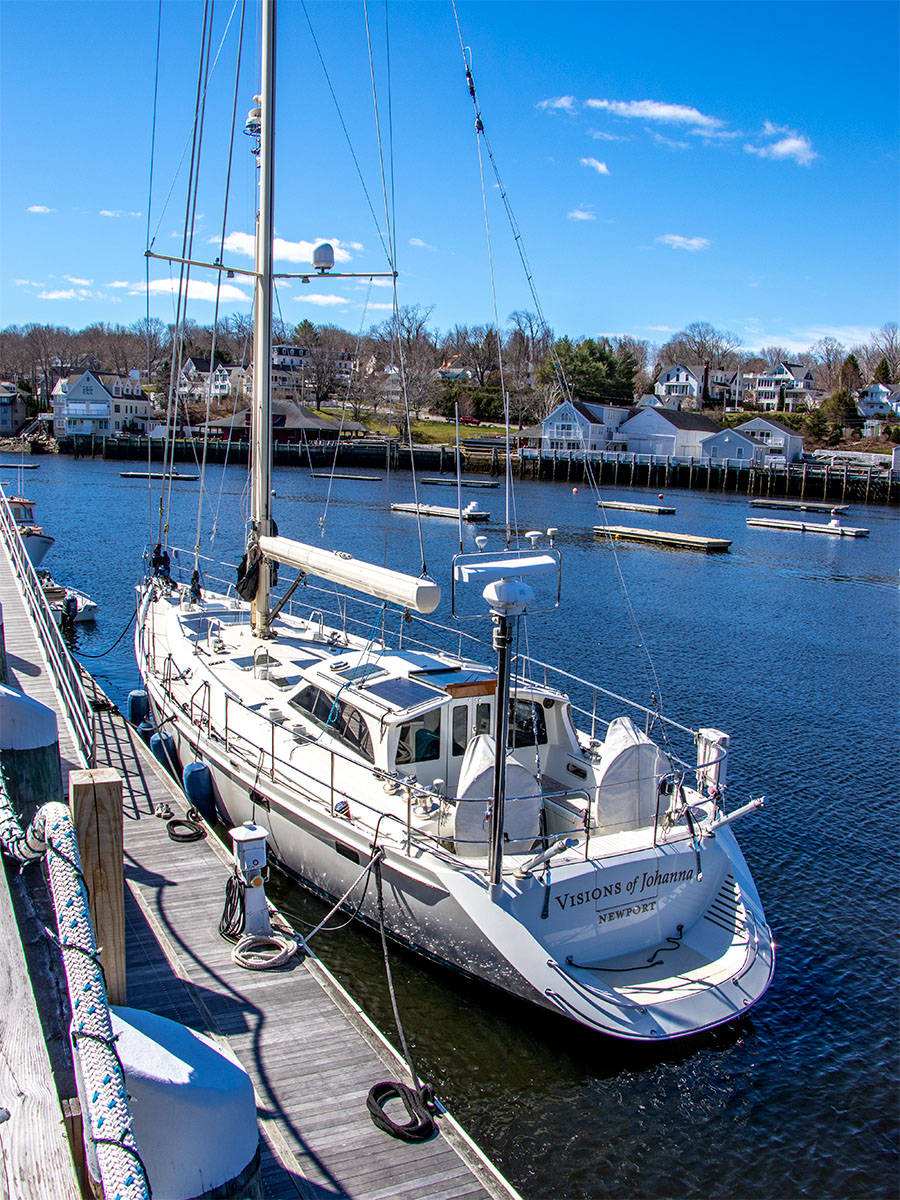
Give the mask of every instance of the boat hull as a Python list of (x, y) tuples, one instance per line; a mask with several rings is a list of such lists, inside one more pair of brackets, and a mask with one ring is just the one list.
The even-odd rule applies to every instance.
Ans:
[[(752, 880), (729, 829), (703, 850), (705, 885), (697, 877), (695, 853), (685, 842), (621, 856), (615, 865), (591, 861), (561, 868), (544, 877), (506, 878), (500, 894), (492, 896), (483, 868), (407, 854), (402, 837), (380, 837), (383, 911), (388, 935), (438, 963), (609, 1035), (634, 1040), (664, 1040), (700, 1032), (741, 1016), (767, 989), (775, 965), (771, 939)], [(351, 798), (347, 817), (333, 815), (324, 805), (305, 801), (277, 782), (261, 780), (255, 764), (235, 756), (169, 702), (153, 673), (144, 673), (155, 720), (172, 735), (181, 764), (201, 759), (209, 768), (219, 813), (232, 826), (251, 819), (268, 829), (272, 857), (308, 890), (334, 901), (353, 888), (344, 905), (375, 927), (380, 919), (376, 881), (360, 876), (373, 854), (371, 830), (356, 824)], [(681, 913), (697, 915), (678, 949), (680, 968), (663, 974), (643, 960), (617, 967), (609, 956), (627, 949), (638, 921), (650, 927), (644, 943), (668, 948)], [(704, 887), (711, 894), (725, 887), (740, 897), (740, 921), (731, 912), (732, 929), (706, 924), (707, 899), (696, 899)], [(602, 945), (607, 968), (580, 964)], [(701, 962), (711, 983), (691, 981)], [(710, 951), (698, 943), (710, 937), (719, 941)], [(660, 886), (659, 880), (676, 881), (671, 887)]]

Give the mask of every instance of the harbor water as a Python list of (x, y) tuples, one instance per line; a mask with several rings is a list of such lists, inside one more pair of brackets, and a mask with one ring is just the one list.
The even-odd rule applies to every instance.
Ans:
[[(870, 529), (869, 537), (852, 539), (746, 527), (753, 510), (742, 495), (671, 490), (663, 499), (675, 515), (612, 512), (609, 522), (731, 539), (730, 552), (712, 555), (594, 537), (603, 517), (587, 484), (517, 483), (514, 500), (521, 530), (555, 527), (564, 565), (560, 611), (530, 618), (523, 651), (644, 703), (656, 692), (667, 715), (694, 727), (711, 724), (731, 734), (730, 806), (765, 793), (767, 806), (735, 827), (775, 933), (778, 961), (771, 990), (742, 1021), (708, 1034), (659, 1047), (610, 1040), (392, 949), (393, 977), (403, 1024), (422, 1075), (528, 1200), (599, 1197), (869, 1198), (897, 1195), (898, 678), (898, 510), (852, 505), (843, 521)], [(118, 463), (49, 457), (17, 478), (14, 458), (3, 455), (0, 481), (36, 501), (36, 517), (57, 540), (44, 564), (59, 581), (88, 592), (100, 604), (97, 625), (75, 627), (73, 651), (119, 704), (138, 683), (129, 623), (142, 553), (158, 539), (160, 496), (171, 544), (235, 565), (242, 551), (246, 474), (241, 467), (209, 469), (198, 537), (199, 483), (122, 480)], [(414, 516), (385, 513), (390, 503), (413, 500), (411, 476), (399, 473), (387, 481), (311, 478), (305, 469), (275, 470), (275, 512), (281, 533), (417, 573), (422, 562), (449, 595), (449, 558), (460, 546), (455, 521), (424, 521), (421, 548)], [(372, 1018), (396, 1041), (379, 941), (369, 932), (335, 917), (315, 949)], [(462, 530), (467, 551), (482, 532), (493, 548), (502, 545), (505, 495), (503, 487), (476, 493), (491, 522)], [(280, 880), (271, 890), (299, 928), (322, 917), (321, 903)], [(604, 487), (603, 498), (658, 504), (655, 490)], [(456, 505), (454, 489), (428, 487), (423, 502)], [(452, 625), (446, 600), (436, 617)], [(232, 572), (203, 570), (232, 582)]]

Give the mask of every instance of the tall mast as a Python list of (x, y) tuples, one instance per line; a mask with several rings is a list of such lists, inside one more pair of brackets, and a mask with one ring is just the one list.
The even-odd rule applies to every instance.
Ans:
[[(260, 150), (259, 157), (259, 205), (256, 230), (253, 393), (251, 443), (251, 547), (260, 537), (272, 534), (271, 500), (272, 447), (271, 442), (271, 340), (273, 297), (273, 248), (275, 69), (276, 0), (263, 0), (261, 18)], [(260, 556), (257, 591), (251, 605), (251, 627), (256, 634), (266, 634), (269, 622), (270, 567), (266, 560)]]

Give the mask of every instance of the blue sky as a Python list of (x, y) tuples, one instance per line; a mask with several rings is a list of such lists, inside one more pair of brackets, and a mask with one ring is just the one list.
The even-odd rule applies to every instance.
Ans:
[[(462, 35), (469, 48), (487, 133), (517, 218), (545, 315), (557, 334), (628, 334), (660, 342), (692, 320), (705, 320), (739, 335), (748, 348), (775, 344), (799, 349), (828, 334), (849, 345), (898, 315), (898, 6), (891, 2), (709, 3), (510, 0), (456, 0)], [(185, 167), (177, 168), (191, 131), (202, 6), (194, 0), (164, 0), (152, 200), (148, 189), (158, 17), (157, 0), (0, 0), (0, 324), (132, 322), (146, 313), (144, 281), (148, 212), (156, 251), (178, 254), (184, 209)], [(391, 170), (401, 303), (434, 306), (430, 324), (441, 329), (494, 319), (476, 139), (452, 4), (437, 0), (389, 4), (390, 91), (386, 66), (385, 7), (369, 0), (383, 140)], [(348, 270), (384, 270), (382, 200), (362, 6), (349, 0), (306, 0), (308, 13), (342, 112), (339, 121), (299, 0), (281, 0), (280, 13), (276, 219), (280, 270), (303, 270), (311, 243), (330, 238)], [(239, 13), (225, 0), (216, 0), (216, 43), (226, 35), (208, 92), (195, 255), (218, 254)], [(386, 317), (391, 297), (380, 285), (315, 280), (278, 289), (284, 319), (334, 323), (355, 331)], [(493, 178), (486, 181), (498, 316), (533, 307)], [(253, 219), (254, 175), (248, 140), (238, 134), (224, 259), (245, 267)], [(150, 313), (170, 321), (174, 311), (170, 271), (154, 263)], [(197, 275), (188, 313), (201, 324), (213, 319), (211, 276)], [(249, 65), (257, 21), (251, 13), (239, 103), (241, 123), (256, 89)], [(227, 284), (221, 312), (249, 311), (249, 287)], [(370, 196), (363, 194), (340, 122), (348, 131)]]

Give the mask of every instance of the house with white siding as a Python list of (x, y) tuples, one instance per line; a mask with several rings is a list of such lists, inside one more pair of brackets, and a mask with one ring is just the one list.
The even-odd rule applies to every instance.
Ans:
[(618, 438), (624, 441), (626, 451), (638, 454), (666, 455), (676, 457), (701, 457), (703, 440), (719, 431), (719, 425), (710, 418), (698, 412), (673, 411), (667, 409), (646, 407), (640, 410), (623, 423), (618, 431)]
[(698, 407), (707, 397), (712, 402), (726, 404), (731, 401), (738, 373), (733, 370), (711, 366), (707, 363), (677, 363), (664, 368), (655, 385), (656, 394), (666, 399), (677, 398), (684, 407)]
[(817, 397), (812, 370), (806, 365), (781, 361), (767, 372), (758, 374), (752, 381), (750, 391), (757, 404), (763, 411), (775, 411), (779, 409), (779, 403), (783, 406), (782, 410), (792, 412), (812, 408)]
[(541, 449), (543, 453), (599, 454), (605, 451), (625, 450), (625, 445), (619, 434), (620, 426), (634, 410), (631, 406), (598, 404), (589, 404), (576, 400), (560, 403), (541, 423)]
[(57, 381), (51, 395), (53, 414), (53, 432), (56, 437), (71, 435), (89, 435), (108, 436), (119, 433), (144, 434), (150, 417), (150, 401), (144, 394), (136, 372), (126, 376), (113, 373), (89, 371), (75, 373)]

